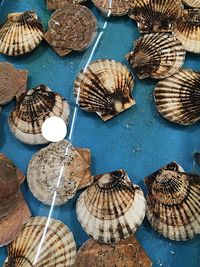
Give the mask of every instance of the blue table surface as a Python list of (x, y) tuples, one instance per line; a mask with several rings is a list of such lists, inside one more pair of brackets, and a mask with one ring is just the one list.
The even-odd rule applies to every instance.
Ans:
[[(107, 19), (101, 15), (92, 4), (88, 3), (87, 5), (96, 17), (98, 22), (98, 31), (97, 36), (92, 46), (83, 52), (75, 52), (61, 59), (45, 42), (28, 55), (17, 57), (0, 56), (0, 61), (7, 61), (13, 64), (18, 68), (29, 70), (28, 88), (31, 88), (42, 83), (46, 84), (53, 90), (60, 93), (67, 99), (71, 106), (71, 122), (68, 128), (68, 137), (75, 146), (91, 148), (92, 157), (92, 174), (97, 174), (123, 168), (127, 171), (132, 181), (140, 185), (146, 193), (146, 189), (143, 182), (143, 178), (171, 161), (176, 161), (188, 172), (200, 173), (199, 167), (195, 164), (193, 153), (200, 150), (200, 123), (186, 127), (173, 124), (167, 121), (159, 115), (156, 109), (152, 95), (153, 89), (157, 82), (149, 79), (139, 81), (135, 75), (135, 84), (133, 95), (136, 101), (136, 105), (105, 123), (95, 114), (87, 113), (76, 107), (73, 95), (73, 83), (78, 72), (87, 64), (88, 60), (93, 60), (105, 58), (114, 59), (128, 65), (124, 56), (133, 48), (133, 41), (140, 36), (135, 22), (131, 20), (126, 16)], [(200, 237), (195, 237), (192, 241), (180, 242), (174, 242), (164, 238), (152, 229), (146, 219), (136, 233), (138, 239), (151, 258), (155, 267), (200, 267)], [(9, 114), (15, 104), (15, 100), (4, 106), (0, 115), (0, 151), (4, 153), (25, 173), (29, 162), (33, 154), (43, 146), (31, 146), (20, 143), (10, 132), (7, 121)], [(6, 0), (1, 2), (0, 11), (0, 21), (4, 21), (8, 13), (29, 10), (35, 10), (46, 28), (51, 12), (46, 9), (45, 0)], [(52, 217), (57, 218), (66, 223), (73, 232), (78, 248), (88, 237), (77, 220), (75, 212), (75, 205), (78, 194), (68, 203), (61, 207), (57, 207), (53, 209)], [(48, 216), (49, 207), (42, 204), (33, 197), (25, 181), (21, 188), (27, 201), (33, 216), (40, 215)], [(200, 56), (188, 53), (183, 67), (200, 70)], [(6, 248), (2, 247), (0, 251), (0, 267), (6, 257)]]

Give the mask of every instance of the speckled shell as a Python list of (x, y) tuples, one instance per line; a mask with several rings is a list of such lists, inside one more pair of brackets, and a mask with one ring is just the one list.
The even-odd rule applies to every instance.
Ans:
[(23, 13), (13, 13), (9, 14), (7, 20), (4, 24), (0, 26), (0, 53), (12, 56), (16, 56), (20, 55), (25, 54), (31, 51), (37, 46), (39, 45), (43, 38), (44, 30), (42, 24), (38, 21), (36, 13), (33, 11), (27, 11)]
[(160, 32), (171, 32), (172, 30), (172, 23), (181, 15), (182, 11), (182, 7), (181, 0), (169, 0), (165, 1), (161, 0), (132, 0), (131, 3), (131, 7), (129, 11), (129, 17), (137, 21), (139, 30), (141, 33)]
[(196, 8), (200, 8), (200, 0), (183, 0), (182, 2), (186, 5), (190, 7)]
[(97, 8), (108, 16), (112, 15), (115, 16), (122, 16), (127, 14), (130, 7), (130, 1), (128, 0), (111, 0), (113, 1), (107, 0), (92, 0), (92, 1)]
[(189, 10), (184, 10), (183, 14), (176, 22), (173, 29), (174, 34), (176, 37), (183, 45), (187, 51), (196, 53), (200, 53), (200, 9), (187, 9)]
[(200, 120), (200, 73), (187, 69), (182, 69), (182, 70), (170, 77), (164, 80), (159, 82), (155, 88), (154, 93), (155, 102), (158, 110), (161, 115), (169, 121), (177, 123), (181, 125), (189, 125), (194, 123)]
[(61, 267), (72, 267), (74, 263), (76, 256), (76, 246), (73, 235), (69, 228), (60, 221), (59, 220), (44, 218), (46, 217), (32, 217), (20, 233), (16, 240), (11, 243), (8, 247), (8, 257), (5, 262), (3, 266), (5, 267), (16, 266), (14, 267), (43, 266), (48, 267), (52, 266)]
[(84, 69), (79, 73), (75, 81), (74, 89), (74, 93), (76, 100), (80, 107), (86, 111), (91, 112), (95, 112), (105, 121), (112, 118), (114, 116), (130, 107), (135, 104), (135, 102), (131, 95), (131, 92), (134, 85), (134, 81), (132, 73), (128, 70), (126, 66), (120, 63), (113, 60), (106, 60), (98, 60), (91, 63)]
[(80, 4), (85, 2), (88, 0), (46, 0), (47, 8), (50, 10), (55, 10), (61, 8), (66, 7), (71, 4)]
[(153, 228), (162, 235), (170, 239), (178, 241), (184, 241), (193, 238), (195, 235), (200, 233), (200, 209), (199, 211), (200, 203), (200, 176), (177, 171), (173, 167), (174, 162), (162, 168), (156, 172), (145, 178), (145, 183), (148, 189), (147, 204), (147, 211), (146, 215)]
[(67, 124), (69, 116), (70, 109), (68, 104), (66, 100), (62, 96), (57, 93), (52, 92), (47, 86), (43, 85), (39, 85), (33, 89), (28, 91), (20, 96), (14, 109), (11, 113), (9, 117), (9, 125), (12, 132), (21, 142), (33, 145), (36, 144), (43, 144), (48, 142), (43, 136), (41, 132), (41, 128), (44, 121), (48, 118), (52, 116), (56, 116), (62, 118)]
[(77, 217), (80, 223), (87, 234), (97, 241), (104, 243), (111, 243), (116, 242), (129, 236), (135, 232), (143, 221), (145, 215), (146, 203), (143, 193), (140, 187), (131, 183), (124, 170), (119, 170), (105, 174), (96, 176), (96, 180), (98, 180), (81, 194), (77, 201), (76, 208)]
[(68, 141), (64, 140), (59, 142), (50, 144), (50, 145), (42, 149), (33, 156), (28, 166), (27, 175), (27, 180), (29, 188), (35, 197), (44, 204), (51, 205), (53, 200), (54, 205), (63, 205), (70, 199), (74, 196), (82, 179), (90, 178), (90, 165), (78, 152)]
[(140, 79), (145, 79), (143, 78), (151, 77), (156, 79), (160, 79), (168, 77), (179, 71), (184, 62), (186, 53), (184, 48), (180, 42), (176, 38), (170, 34), (160, 33), (150, 33), (152, 34), (147, 34), (140, 38), (135, 42), (135, 46), (134, 51), (129, 53), (126, 57), (130, 64), (135, 69), (136, 73)]

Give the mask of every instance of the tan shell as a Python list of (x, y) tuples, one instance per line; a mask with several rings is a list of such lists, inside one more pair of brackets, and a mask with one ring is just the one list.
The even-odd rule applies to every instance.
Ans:
[(11, 243), (8, 247), (8, 258), (5, 262), (3, 266), (6, 267), (14, 266), (16, 267), (41, 266), (50, 267), (54, 266), (59, 267), (72, 267), (74, 263), (76, 256), (76, 246), (73, 235), (69, 228), (60, 221), (59, 220), (44, 218), (46, 217), (32, 217), (20, 233), (16, 240)]
[(65, 7), (66, 5), (66, 7), (71, 4), (80, 4), (85, 2), (88, 0), (46, 0), (47, 8), (50, 10), (54, 10)]
[(112, 15), (115, 16), (122, 16), (127, 14), (130, 7), (130, 1), (128, 0), (111, 0), (113, 1), (107, 0), (92, 0), (92, 1), (97, 8), (108, 16)]
[(109, 119), (132, 106), (135, 102), (131, 95), (131, 92), (134, 85), (134, 81), (133, 76), (126, 66), (120, 63), (113, 60), (98, 60), (91, 63), (84, 69), (79, 73), (75, 81), (74, 89), (74, 93), (76, 100), (80, 107), (86, 111), (91, 112), (95, 112), (105, 121)]
[(200, 8), (200, 0), (183, 0), (182, 2), (186, 5), (190, 7), (196, 8)]
[(7, 20), (4, 24), (0, 26), (0, 53), (12, 56), (16, 56), (20, 55), (25, 54), (32, 51), (35, 47), (39, 45), (43, 38), (44, 30), (42, 24), (38, 21), (36, 13), (33, 11), (28, 11), (21, 13), (13, 13), (9, 14)]

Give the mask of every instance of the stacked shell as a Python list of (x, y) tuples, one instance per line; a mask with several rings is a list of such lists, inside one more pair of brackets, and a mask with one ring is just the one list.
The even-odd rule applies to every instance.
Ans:
[(67, 5), (76, 4), (80, 4), (85, 2), (88, 0), (46, 0), (47, 8), (50, 10), (55, 10), (61, 8), (69, 6)]
[(113, 1), (107, 0), (92, 0), (92, 1), (97, 8), (104, 13), (109, 17), (110, 15), (115, 16), (122, 16), (127, 14), (130, 7), (130, 1), (128, 0), (111, 0)]
[(140, 225), (144, 219), (146, 207), (146, 202), (142, 191), (139, 186), (132, 184), (124, 170), (119, 170), (107, 174), (99, 175), (94, 179), (97, 181), (82, 193), (77, 201), (76, 209), (77, 217), (83, 228), (89, 236), (90, 236), (95, 240), (104, 243), (113, 243), (132, 235)]
[(193, 8), (200, 8), (200, 0), (183, 0), (182, 2), (186, 5)]

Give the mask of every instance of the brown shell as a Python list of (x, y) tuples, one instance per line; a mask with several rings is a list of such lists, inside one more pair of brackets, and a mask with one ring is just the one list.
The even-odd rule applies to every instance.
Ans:
[(183, 3), (188, 6), (194, 8), (200, 8), (200, 0), (182, 0)]
[(92, 1), (97, 8), (108, 16), (112, 15), (115, 16), (122, 16), (127, 14), (130, 7), (130, 1), (128, 0), (111, 0), (113, 1), (107, 0), (92, 0)]
[(66, 7), (71, 4), (80, 4), (85, 2), (88, 0), (46, 0), (47, 8), (50, 10), (54, 10), (65, 7), (66, 5)]

